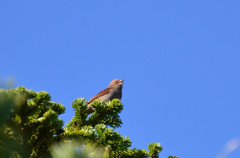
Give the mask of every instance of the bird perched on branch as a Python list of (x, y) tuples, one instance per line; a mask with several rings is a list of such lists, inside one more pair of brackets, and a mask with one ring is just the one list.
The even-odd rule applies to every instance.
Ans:
[(108, 88), (105, 89), (101, 91), (93, 97), (88, 101), (87, 113), (89, 114), (95, 111), (93, 109), (91, 106), (91, 103), (95, 100), (97, 99), (105, 101), (110, 101), (116, 98), (117, 99), (121, 100), (122, 96), (122, 92), (123, 82), (124, 80), (115, 79), (111, 81), (108, 87)]

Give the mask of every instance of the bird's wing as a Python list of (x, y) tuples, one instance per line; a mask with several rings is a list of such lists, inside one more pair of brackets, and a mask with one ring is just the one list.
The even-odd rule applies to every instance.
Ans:
[(88, 104), (95, 100), (96, 99), (97, 99), (102, 96), (108, 94), (110, 92), (110, 88), (107, 88), (101, 91), (96, 95), (89, 100), (88, 103)]

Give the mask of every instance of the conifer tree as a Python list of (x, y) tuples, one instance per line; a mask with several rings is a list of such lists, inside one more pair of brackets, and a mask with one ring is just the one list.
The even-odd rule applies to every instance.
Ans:
[[(0, 91), (0, 157), (46, 157), (63, 158), (67, 157), (71, 158), (76, 157), (84, 157), (88, 158), (93, 157), (105, 158), (126, 157), (139, 158), (150, 157), (157, 158), (163, 147), (158, 143), (150, 143), (148, 146), (148, 150), (142, 149), (131, 148), (131, 142), (129, 138), (121, 136), (120, 133), (114, 130), (116, 128), (121, 127), (122, 122), (119, 116), (120, 112), (124, 109), (122, 103), (117, 99), (107, 102), (96, 100), (92, 103), (92, 107), (95, 109), (94, 113), (88, 115), (86, 111), (88, 102), (84, 98), (75, 99), (72, 104), (72, 107), (75, 112), (75, 115), (70, 122), (67, 123), (65, 127), (63, 127), (63, 122), (59, 117), (59, 115), (64, 113), (65, 109), (63, 105), (51, 101), (50, 95), (46, 92), (35, 92), (22, 87), (17, 87), (19, 88), (6, 90), (2, 89)], [(169, 156), (169, 158), (178, 158), (174, 156)]]
[(46, 92), (42, 91), (37, 93), (31, 90), (22, 87), (16, 88), (18, 89), (3, 90), (3, 88), (0, 92), (0, 102), (1, 112), (5, 114), (0, 116), (2, 116), (1, 121), (1, 133), (0, 137), (2, 138), (0, 144), (1, 153), (0, 157), (41, 157), (49, 155), (49, 146), (56, 141), (56, 135), (62, 131), (63, 122), (58, 116), (63, 113), (64, 113), (65, 109), (63, 105), (52, 102), (50, 95)]

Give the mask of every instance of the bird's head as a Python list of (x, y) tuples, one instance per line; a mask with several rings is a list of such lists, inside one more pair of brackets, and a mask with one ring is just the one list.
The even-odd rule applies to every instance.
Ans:
[(124, 79), (123, 80), (115, 79), (111, 81), (109, 85), (109, 87), (122, 87)]

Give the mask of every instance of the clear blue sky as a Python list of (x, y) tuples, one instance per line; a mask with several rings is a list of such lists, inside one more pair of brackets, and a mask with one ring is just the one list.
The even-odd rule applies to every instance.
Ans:
[[(117, 130), (124, 136), (129, 136), (132, 141), (133, 147), (144, 148), (151, 142), (160, 142), (164, 149), (159, 156), (163, 158), (169, 155), (176, 155), (182, 158), (215, 158), (222, 150), (228, 141), (229, 152), (239, 145), (240, 129), (240, 0), (201, 0), (194, 1), (186, 0), (182, 1), (178, 0), (123, 0), (119, 1), (111, 0), (99, 0), (85, 1), (81, 0), (65, 1), (23, 1), (9, 0), (0, 2), (0, 75), (3, 79), (14, 77), (16, 81), (16, 86), (23, 86), (36, 91), (44, 90), (50, 93), (53, 101), (64, 104), (67, 112), (61, 116), (66, 124), (75, 115), (70, 105), (74, 99), (82, 97), (89, 99), (101, 90), (107, 87), (111, 80), (117, 78), (126, 80), (124, 85), (122, 102), (125, 106), (121, 116), (123, 123), (122, 127)], [(236, 148), (227, 158), (240, 158), (240, 148)]]

